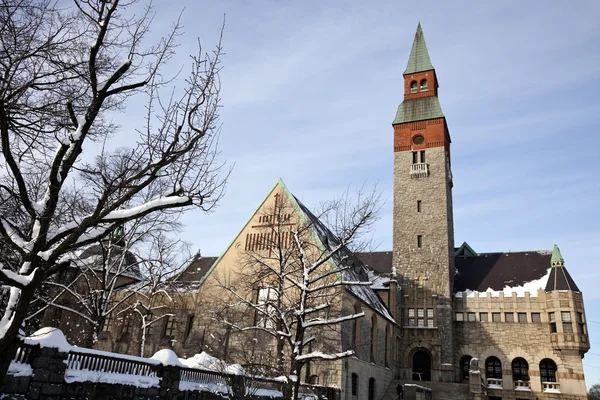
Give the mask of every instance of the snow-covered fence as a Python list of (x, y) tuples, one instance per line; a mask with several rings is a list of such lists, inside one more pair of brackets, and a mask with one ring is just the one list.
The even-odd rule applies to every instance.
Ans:
[(121, 358), (117, 355), (113, 356), (108, 356), (96, 353), (69, 351), (67, 358), (67, 369), (76, 370), (84, 370), (101, 372), (106, 373), (124, 374), (148, 377), (156, 377), (156, 364)]
[[(59, 330), (52, 328), (43, 328), (31, 337), (25, 338), (19, 344), (10, 369), (0, 393), (20, 394), (32, 399), (51, 398), (118, 398), (122, 400), (141, 398), (222, 400), (224, 395), (235, 399), (247, 396), (257, 400), (281, 396), (282, 380), (247, 375), (243, 371), (225, 372), (185, 367), (171, 350), (161, 350), (150, 359), (70, 346)], [(339, 389), (309, 385), (301, 385), (306, 399), (339, 399)]]
[(218, 372), (214, 371), (201, 370), (193, 368), (180, 368), (180, 382), (190, 383), (194, 384), (217, 385), (227, 385), (228, 382), (224, 375)]
[(39, 348), (39, 346), (22, 343), (20, 343), (18, 347), (15, 355), (13, 359), (14, 362), (19, 363), (29, 364), (33, 349), (35, 348)]

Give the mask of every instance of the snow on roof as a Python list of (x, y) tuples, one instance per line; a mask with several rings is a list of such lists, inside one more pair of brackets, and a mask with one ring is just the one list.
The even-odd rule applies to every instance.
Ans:
[(491, 293), (491, 297), (499, 297), (499, 293), (502, 292), (505, 297), (511, 297), (515, 292), (518, 297), (525, 297), (525, 293), (529, 293), (531, 297), (537, 297), (539, 289), (544, 289), (546, 286), (551, 272), (551, 268), (548, 268), (546, 274), (539, 278), (528, 282), (524, 282), (522, 285), (512, 286), (507, 285), (501, 290), (494, 290), (490, 288), (483, 292), (473, 291), (468, 289), (463, 292), (459, 292), (455, 293), (455, 297), (459, 298), (464, 297), (474, 297), (477, 295), (480, 297), (486, 297), (487, 293)]
[[(331, 259), (335, 267), (341, 270), (343, 275), (343, 279), (347, 281), (359, 281), (366, 282), (369, 280), (367, 270), (362, 261), (351, 251), (347, 247), (343, 247), (341, 250), (334, 254)], [(324, 248), (330, 251), (341, 242), (339, 238), (300, 201), (296, 197), (292, 195), (309, 223), (311, 228), (314, 232)], [(370, 286), (356, 285), (345, 285), (346, 290), (364, 302), (381, 315), (390, 321), (396, 323), (383, 302)], [(349, 265), (353, 266), (350, 268), (344, 268)]]

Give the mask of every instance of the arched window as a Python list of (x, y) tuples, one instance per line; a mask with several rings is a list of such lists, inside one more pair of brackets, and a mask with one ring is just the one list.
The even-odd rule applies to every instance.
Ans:
[(550, 359), (545, 359), (540, 362), (540, 372), (541, 382), (557, 382), (556, 377), (556, 369), (557, 371), (556, 364)]
[(428, 83), (426, 79), (422, 79), (424, 80), (421, 80), (420, 86), (420, 90), (423, 91), (428, 90)]
[(418, 88), (417, 83), (416, 81), (412, 81), (410, 85), (411, 91), (411, 93), (416, 93), (418, 89), (416, 88)]
[(357, 396), (358, 394), (358, 376), (356, 373), (352, 373), (351, 378), (351, 392), (352, 396)]
[(512, 368), (513, 380), (516, 384), (517, 381), (527, 382), (529, 381), (528, 368), (528, 364), (525, 359), (518, 357), (520, 358), (515, 358), (512, 362)]
[(469, 381), (470, 362), (472, 358), (470, 355), (466, 355), (461, 358), (460, 364), (461, 366), (461, 380), (465, 381)]
[(376, 342), (377, 324), (377, 320), (375, 315), (373, 313), (371, 320), (371, 338), (370, 357), (370, 361), (372, 362), (376, 362), (375, 354), (376, 350)]
[(497, 358), (492, 356), (487, 358), (485, 363), (486, 371), (486, 379), (502, 379), (502, 366), (500, 360)]
[(309, 379), (309, 383), (312, 384), (318, 385), (319, 383), (319, 376), (317, 375), (311, 375)]
[(368, 395), (368, 399), (371, 400), (375, 400), (375, 378), (371, 377), (369, 380)]

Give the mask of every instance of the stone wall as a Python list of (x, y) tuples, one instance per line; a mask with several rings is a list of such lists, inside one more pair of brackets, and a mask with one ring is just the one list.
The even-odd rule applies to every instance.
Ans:
[[(438, 357), (432, 360), (433, 368), (438, 372), (434, 374), (434, 380), (449, 380), (448, 374), (442, 371), (442, 365), (453, 363), (453, 338), (451, 303), (450, 299), (454, 267), (453, 262), (453, 247), (452, 196), (448, 155), (445, 147), (434, 147), (424, 149), (429, 170), (428, 177), (411, 178), (412, 151), (399, 151), (395, 153), (394, 169), (394, 264), (400, 276), (403, 297), (401, 326), (408, 327), (408, 309), (429, 308), (434, 309), (434, 327), (411, 332), (411, 338), (403, 337), (402, 346), (404, 350), (402, 361), (403, 374), (410, 373), (412, 361), (410, 354), (417, 346), (433, 348)], [(424, 132), (429, 132), (430, 127), (424, 123)], [(418, 236), (422, 237), (421, 248), (418, 247)], [(438, 122), (444, 128), (444, 122), (441, 118)], [(417, 204), (420, 200), (420, 212)], [(423, 133), (416, 130), (414, 134)]]
[[(581, 356), (589, 347), (586, 331), (581, 294), (573, 292), (554, 292), (546, 293), (541, 289), (534, 297), (527, 293), (522, 297), (517, 297), (516, 293), (509, 297), (500, 292), (499, 297), (492, 297), (490, 293), (481, 294), (486, 296), (481, 298), (477, 292), (474, 297), (457, 298), (454, 302), (454, 312), (462, 314), (463, 322), (455, 321), (455, 365), (460, 365), (460, 361), (463, 356), (477, 357), (484, 377), (485, 377), (485, 362), (488, 357), (496, 357), (502, 362), (502, 390), (490, 389), (488, 395), (511, 399), (519, 398), (544, 399), (556, 398), (571, 399), (585, 399), (586, 393)], [(560, 396), (543, 392), (540, 374), (540, 362), (545, 359), (551, 359), (557, 366), (557, 380), (560, 385)], [(531, 392), (519, 392), (515, 394), (512, 372), (512, 361), (519, 357), (525, 359), (529, 366), (529, 372)], [(573, 326), (573, 333), (562, 332), (561, 311), (570, 313)], [(549, 312), (553, 312), (555, 316), (556, 332), (552, 332), (550, 325)], [(576, 313), (583, 314), (583, 324), (576, 323)], [(532, 314), (539, 314), (540, 322), (533, 322)], [(526, 316), (526, 322), (519, 322), (519, 313)], [(493, 313), (501, 319), (498, 323), (493, 321)], [(487, 316), (487, 321), (483, 320), (482, 315)], [(514, 322), (509, 321), (511, 314)]]

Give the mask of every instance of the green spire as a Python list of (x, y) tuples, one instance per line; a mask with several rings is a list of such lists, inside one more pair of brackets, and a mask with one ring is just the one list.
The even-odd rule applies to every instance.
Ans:
[(551, 259), (551, 263), (552, 267), (564, 267), (565, 262), (560, 252), (560, 250), (557, 245), (554, 245), (554, 246)]
[(435, 69), (431, 63), (426, 44), (421, 27), (420, 22), (419, 22), (415, 36), (407, 67), (403, 74), (405, 75), (413, 73), (425, 71)]

